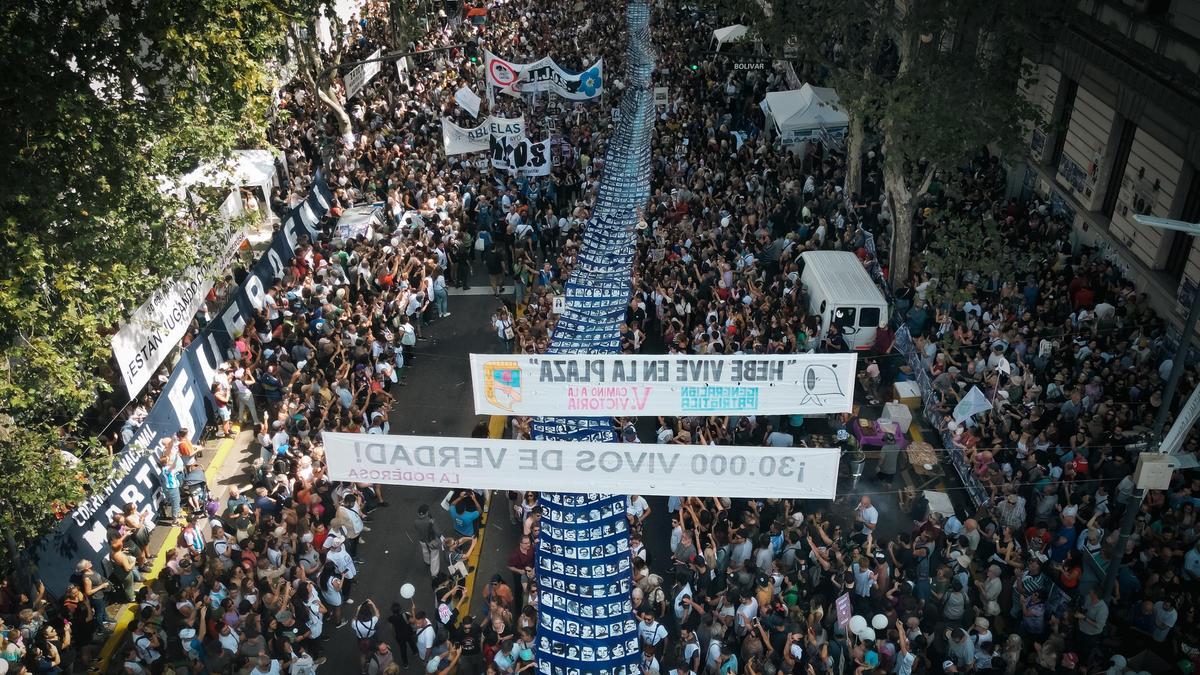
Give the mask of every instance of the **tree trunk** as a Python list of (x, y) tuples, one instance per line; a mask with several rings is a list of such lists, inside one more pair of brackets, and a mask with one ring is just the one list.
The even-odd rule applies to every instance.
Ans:
[(916, 203), (927, 193), (934, 174), (933, 167), (927, 169), (919, 187), (914, 191), (909, 185), (903, 170), (904, 157), (887, 153), (884, 159), (884, 187), (892, 206), (893, 232), (890, 278), (893, 288), (906, 283), (910, 275), (913, 219)]
[(332, 90), (332, 78), (340, 58), (335, 56), (333, 60), (335, 64), (332, 69), (326, 67), (320, 46), (318, 41), (315, 23), (307, 30), (307, 35), (303, 40), (293, 26), (293, 37), (301, 47), (299, 51), (302, 71), (305, 81), (315, 92), (318, 97), (333, 113), (337, 121), (340, 135), (350, 144), (354, 143), (351, 121), (344, 107)]
[(864, 125), (860, 114), (849, 112), (849, 120), (848, 137), (846, 141), (847, 152), (846, 165), (847, 176), (845, 188), (847, 198), (854, 194), (860, 194), (862, 183), (862, 166), (863, 146), (865, 141), (864, 134)]
[(336, 117), (340, 134), (347, 144), (353, 144), (355, 140), (350, 119), (342, 104), (333, 93), (329, 84), (317, 87), (317, 92), (321, 100), (329, 107)]

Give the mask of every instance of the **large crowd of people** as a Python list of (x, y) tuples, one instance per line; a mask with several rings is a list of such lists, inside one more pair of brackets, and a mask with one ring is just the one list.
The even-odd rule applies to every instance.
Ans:
[[(214, 382), (218, 434), (237, 421), (255, 428), (254, 492), (213, 500), (196, 480), (196, 451), (183, 434), (160, 447), (166, 516), (182, 528), (156, 584), (139, 584), (149, 565), (147, 527), (135, 512), (114, 519), (105, 571), (82, 561), (64, 598), (21, 598), (4, 586), (0, 672), (81, 672), (106, 628), (108, 604), (134, 601), (138, 610), (118, 667), (127, 673), (279, 673), (348, 672), (355, 666), (324, 664), (323, 643), (339, 630), (358, 640), (362, 673), (396, 673), (414, 663), (431, 673), (516, 673), (533, 667), (538, 592), (532, 566), (540, 512), (535, 494), (510, 494), (510, 515), (521, 542), (490, 582), (478, 584), (487, 612), (470, 618), (360, 597), (354, 587), (374, 510), (387, 507), (377, 486), (333, 483), (324, 476), (322, 431), (384, 433), (427, 325), (451, 315), (449, 288), (469, 286), (482, 265), (499, 300), (495, 315), (478, 328), (496, 334), (497, 351), (538, 352), (546, 348), (556, 320), (552, 301), (568, 279), (601, 173), (611, 106), (595, 101), (578, 106), (546, 96), (498, 100), (493, 115), (526, 117), (529, 137), (553, 136), (555, 165), (548, 177), (517, 179), (480, 169), (472, 155), (445, 157), (439, 119), (475, 125), (453, 98), (459, 86), (482, 87), (482, 69), (458, 46), (472, 39), (517, 62), (549, 56), (578, 69), (603, 57), (612, 99), (623, 67), (621, 2), (596, 3), (583, 19), (569, 7), (516, 0), (491, 6), (482, 25), (447, 16), (415, 41), (415, 49), (450, 49), (417, 57), (404, 76), (387, 68), (346, 106), (356, 138), (343, 139), (331, 112), (300, 79), (284, 89), (272, 138), (285, 154), (289, 179), (271, 203), (278, 214), (297, 201), (317, 167), (325, 168), (335, 199), (318, 241), (306, 243)], [(882, 492), (823, 502), (678, 496), (666, 502), (671, 526), (658, 534), (646, 528), (652, 507), (643, 496), (629, 499), (642, 673), (1106, 673), (1191, 671), (1200, 660), (1196, 584), (1200, 577), (1199, 484), (1187, 473), (1139, 503), (1132, 498), (1137, 442), (1152, 424), (1170, 366), (1166, 324), (1109, 262), (1080, 244), (1047, 203), (1006, 198), (998, 161), (983, 156), (958, 175), (944, 176), (917, 215), (917, 252), (948, 218), (994, 219), (1009, 239), (997, 254), (1031, 256), (1041, 262), (1028, 276), (950, 279), (927, 267), (896, 287), (894, 327), (909, 326), (940, 406), (949, 411), (976, 385), (995, 407), (953, 429), (955, 441), (993, 500), (979, 508), (960, 498), (958, 515), (939, 514), (918, 494), (899, 512), (881, 515), (880, 504), (895, 504), (896, 447), (881, 447)], [(879, 199), (879, 152), (865, 156), (862, 193), (846, 194), (842, 154), (815, 142), (787, 152), (769, 139), (758, 103), (768, 90), (788, 88), (782, 71), (733, 70), (724, 59), (704, 56), (715, 18), (659, 7), (651, 25), (669, 101), (658, 109), (650, 203), (644, 209), (622, 344), (627, 352), (710, 354), (844, 351), (836, 326), (823, 335), (799, 278), (800, 252), (845, 249), (873, 266), (869, 232), (883, 240), (890, 217)], [(854, 418), (748, 417), (658, 419), (648, 443), (851, 446)], [(463, 562), (473, 548), (483, 497), (467, 489), (446, 497), (455, 532), (443, 533), (427, 509), (413, 523), (440, 607), (462, 597)], [(892, 381), (915, 377), (884, 329), (862, 365), (860, 398), (887, 398)], [(347, 60), (364, 57), (389, 36), (386, 7), (372, 2), (349, 28)], [(1140, 511), (1113, 598), (1104, 598), (1100, 578), (1121, 517), (1130, 507)], [(383, 224), (373, 236), (342, 240), (333, 225), (345, 208), (383, 201)], [(615, 419), (624, 442), (640, 442), (636, 419)], [(218, 283), (209, 303), (216, 309), (239, 278)], [(127, 415), (129, 433), (148, 409), (148, 399)], [(511, 435), (528, 436), (529, 419), (512, 418)], [(1180, 389), (1189, 392), (1200, 380), (1189, 368)]]

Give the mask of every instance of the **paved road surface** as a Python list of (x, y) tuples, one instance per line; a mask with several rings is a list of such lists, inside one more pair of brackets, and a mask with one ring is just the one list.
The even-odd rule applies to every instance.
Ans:
[[(424, 334), (429, 337), (415, 346), (415, 366), (409, 370), (406, 387), (393, 389), (398, 401), (390, 419), (392, 434), (468, 436), (480, 418), (474, 416), (467, 353), (495, 351), (496, 342), (488, 320), (499, 302), (489, 294), (482, 295), (451, 296), (449, 308), (452, 316), (438, 321), (427, 327)], [(396, 650), (396, 644), (386, 619), (392, 602), (402, 602), (398, 591), (405, 582), (416, 586), (415, 607), (433, 615), (435, 609), (428, 570), (415, 543), (412, 523), (419, 504), (430, 504), (445, 533), (453, 533), (449, 516), (437, 506), (446, 492), (437, 489), (388, 486), (382, 489), (389, 506), (374, 512), (358, 554), (363, 561), (353, 593), (356, 604), (342, 611), (356, 611), (364, 599), (372, 598), (382, 614), (381, 636)], [(332, 629), (332, 638), (323, 645), (329, 662), (322, 672), (353, 672), (358, 658), (357, 644), (351, 628)]]

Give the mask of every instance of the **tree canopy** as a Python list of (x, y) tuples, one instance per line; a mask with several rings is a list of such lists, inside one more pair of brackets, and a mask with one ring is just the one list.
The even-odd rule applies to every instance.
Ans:
[[(87, 485), (79, 476), (103, 470), (103, 460), (92, 462), (94, 442), (80, 424), (86, 412), (109, 387), (110, 333), (165, 279), (203, 257), (203, 242), (216, 226), (193, 206), (163, 192), (160, 185), (236, 147), (262, 147), (271, 91), (266, 63), (278, 56), (283, 40), (284, 19), (269, 3), (258, 0), (193, 0), (189, 2), (149, 2), (145, 0), (98, 0), (86, 2), (34, 0), (7, 4), (0, 14), (0, 58), (11, 66), (0, 84), (0, 153), (7, 158), (0, 168), (0, 241), (10, 263), (0, 270), (0, 494), (13, 508), (0, 508), (0, 528), (26, 541), (52, 525), (53, 509), (80, 498)], [(54, 450), (68, 446), (85, 462), (74, 467)]]
[(1008, 2), (980, 0), (733, 0), (731, 4), (757, 18), (754, 22), (769, 50), (780, 55), (786, 45), (797, 51), (811, 72), (824, 74), (828, 85), (836, 88), (851, 118), (848, 165), (851, 191), (857, 191), (863, 132), (870, 128), (881, 138), (884, 158), (884, 182), (896, 223), (892, 280), (907, 279), (912, 213), (937, 172), (950, 173), (986, 145), (1003, 153), (1019, 149), (1024, 128), (1037, 116), (1035, 107), (1018, 94), (1018, 82), (1032, 73), (1024, 72), (1022, 58), (1042, 48), (1065, 8), (1061, 0), (1015, 0)]

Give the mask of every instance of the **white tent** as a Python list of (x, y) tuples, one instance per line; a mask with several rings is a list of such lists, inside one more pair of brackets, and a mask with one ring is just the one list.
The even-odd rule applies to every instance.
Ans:
[[(232, 156), (226, 160), (218, 160), (201, 166), (185, 176), (178, 183), (178, 187), (189, 188), (200, 185), (213, 186), (231, 186), (236, 194), (238, 188), (252, 188), (261, 214), (266, 219), (270, 218), (269, 202), (273, 188), (278, 185), (274, 151), (262, 149), (245, 149), (234, 151)], [(227, 207), (223, 207), (221, 212), (225, 212)]]
[(716, 48), (718, 52), (723, 45), (742, 39), (748, 33), (748, 27), (741, 24), (737, 24), (713, 30), (713, 38), (716, 43)]
[(784, 91), (768, 92), (760, 105), (766, 115), (768, 131), (778, 135), (783, 146), (787, 147), (800, 144), (809, 139), (825, 142), (839, 142), (844, 138), (848, 125), (848, 115), (841, 109), (839, 96), (834, 89), (814, 87), (806, 83), (799, 89)]

